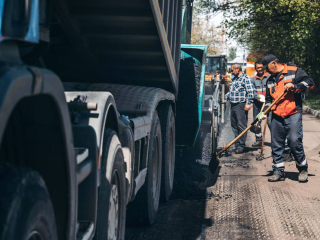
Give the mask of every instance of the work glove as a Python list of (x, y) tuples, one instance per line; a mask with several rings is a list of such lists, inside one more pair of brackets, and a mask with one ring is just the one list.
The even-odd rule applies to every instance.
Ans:
[(259, 95), (258, 93), (257, 98), (260, 102), (265, 102), (265, 96), (260, 94)]
[(267, 118), (267, 115), (264, 115), (263, 112), (260, 112), (256, 117), (259, 121), (263, 120)]

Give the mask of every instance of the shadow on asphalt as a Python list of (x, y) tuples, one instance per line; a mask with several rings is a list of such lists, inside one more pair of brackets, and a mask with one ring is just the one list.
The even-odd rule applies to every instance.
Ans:
[[(191, 147), (176, 148), (175, 174), (173, 190), (170, 200), (166, 203), (161, 203), (155, 222), (151, 227), (127, 227), (125, 240), (138, 240), (142, 239), (151, 240), (194, 240), (202, 238), (203, 229), (209, 226), (213, 226), (214, 222), (206, 216), (206, 202), (213, 197), (207, 193), (207, 188), (215, 185), (217, 181), (221, 167), (218, 165), (214, 175), (209, 171), (209, 164), (211, 160), (211, 155), (210, 150), (211, 140), (209, 131), (201, 128), (199, 132), (195, 146)], [(220, 125), (221, 133), (228, 122), (230, 105), (231, 104), (227, 104), (226, 113), (226, 123)], [(219, 143), (220, 136), (217, 138)]]
[(211, 198), (207, 193), (207, 188), (215, 185), (220, 171), (221, 167), (217, 166), (215, 174), (212, 174), (209, 169), (209, 164), (211, 160), (210, 147), (211, 143), (210, 134), (205, 130), (201, 129), (194, 147), (176, 148), (175, 176), (173, 190), (170, 200), (166, 203), (161, 203), (155, 222), (151, 227), (141, 227), (127, 226), (126, 235), (126, 240), (150, 239), (155, 240), (198, 240), (201, 235), (203, 228), (214, 225), (213, 221), (205, 216), (206, 204), (207, 199)]
[[(299, 173), (297, 169), (297, 172), (286, 172), (285, 170), (285, 177), (289, 179), (294, 181), (298, 181), (298, 177)], [(312, 177), (316, 175), (313, 174), (308, 174), (308, 177)]]

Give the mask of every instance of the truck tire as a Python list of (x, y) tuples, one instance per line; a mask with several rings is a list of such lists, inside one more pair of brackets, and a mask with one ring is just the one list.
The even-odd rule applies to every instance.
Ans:
[(103, 240), (107, 239), (118, 240), (123, 240), (125, 236), (126, 208), (126, 195), (125, 172), (125, 166), (123, 154), (120, 142), (115, 131), (106, 128), (104, 135), (103, 144), (103, 153), (101, 159), (101, 173), (100, 184), (98, 190), (98, 201), (97, 224), (96, 233), (94, 239)]
[(161, 128), (160, 123), (157, 112), (155, 110), (153, 117), (151, 129), (149, 145), (148, 152), (148, 169), (145, 183), (138, 192), (136, 198), (132, 203), (129, 209), (130, 215), (129, 223), (135, 225), (146, 226), (150, 226), (154, 222), (156, 215), (158, 211), (160, 198), (161, 178), (162, 154), (162, 147)]
[(171, 104), (167, 104), (159, 109), (159, 116), (161, 124), (162, 144), (162, 170), (161, 193), (160, 197), (162, 202), (167, 202), (170, 197), (172, 192), (174, 179), (175, 157), (175, 119)]
[(21, 167), (9, 166), (0, 166), (0, 226), (0, 239), (21, 240), (21, 239), (30, 240), (36, 239), (51, 240), (57, 240), (57, 233), (53, 207), (47, 190), (44, 182), (38, 173), (30, 169)]

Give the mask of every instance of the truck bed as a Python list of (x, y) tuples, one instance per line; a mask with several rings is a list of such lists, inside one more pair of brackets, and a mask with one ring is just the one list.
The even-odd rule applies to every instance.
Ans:
[(180, 34), (182, 14), (182, 0), (103, 0), (54, 0), (52, 4), (52, 16), (50, 34), (50, 46), (43, 58), (46, 67), (54, 71), (66, 82), (88, 82), (93, 83), (104, 82), (156, 87), (162, 88), (173, 93), (177, 93), (180, 52)]

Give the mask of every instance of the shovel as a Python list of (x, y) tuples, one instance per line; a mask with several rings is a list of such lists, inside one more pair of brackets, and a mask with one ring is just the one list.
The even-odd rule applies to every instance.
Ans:
[[(213, 172), (215, 168), (219, 165), (220, 159), (219, 160), (219, 155), (225, 151), (233, 144), (243, 136), (255, 123), (259, 121), (256, 117), (255, 119), (242, 133), (226, 146), (219, 152), (215, 154), (211, 154), (213, 155), (209, 165), (210, 171), (212, 171)], [(266, 115), (270, 110), (287, 92), (286, 90), (262, 113), (265, 115)]]

